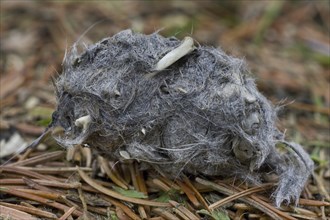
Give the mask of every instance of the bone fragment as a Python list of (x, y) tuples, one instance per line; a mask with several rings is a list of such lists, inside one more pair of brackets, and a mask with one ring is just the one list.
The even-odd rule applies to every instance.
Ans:
[(86, 115), (86, 116), (81, 117), (77, 119), (76, 118), (75, 124), (77, 127), (81, 127), (83, 128), (83, 132), (85, 132), (87, 129), (92, 120), (91, 121), (91, 117), (90, 115)]
[(185, 37), (183, 40), (182, 44), (176, 48), (165, 55), (162, 59), (158, 61), (154, 70), (157, 71), (161, 71), (165, 69), (174, 63), (181, 58), (189, 53), (195, 49), (194, 44), (194, 40), (190, 37)]
[(127, 159), (131, 159), (131, 158), (128, 152), (126, 151), (119, 151), (120, 156), (123, 157), (123, 158), (129, 160)]

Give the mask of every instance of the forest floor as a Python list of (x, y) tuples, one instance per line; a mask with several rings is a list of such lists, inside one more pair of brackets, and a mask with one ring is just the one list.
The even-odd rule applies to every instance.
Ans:
[[(0, 114), (1, 165), (0, 170), (0, 219), (183, 219), (330, 219), (330, 109), (330, 36), (330, 7), (328, 1), (150, 1), (45, 1), (9, 1), (1, 1), (0, 22)], [(279, 208), (275, 207), (270, 196), (275, 183), (265, 181), (263, 185), (255, 186), (224, 178), (212, 179), (187, 177), (175, 181), (162, 177), (153, 170), (141, 171), (137, 162), (126, 163), (108, 160), (99, 156), (93, 150), (80, 147), (68, 150), (51, 143), (41, 144), (35, 149), (19, 150), (41, 135), (51, 120), (51, 115), (57, 105), (51, 80), (61, 74), (62, 68), (61, 64), (66, 50), (79, 38), (88, 45), (128, 28), (147, 34), (160, 30), (162, 35), (180, 38), (190, 35), (200, 44), (220, 47), (229, 54), (244, 58), (256, 80), (259, 90), (276, 105), (284, 105), (279, 112), (278, 126), (286, 135), (286, 139), (300, 143), (310, 155), (315, 164), (314, 174), (308, 181), (297, 206), (283, 205)]]

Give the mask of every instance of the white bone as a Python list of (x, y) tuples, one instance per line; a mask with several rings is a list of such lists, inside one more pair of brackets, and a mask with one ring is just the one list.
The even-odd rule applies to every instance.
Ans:
[(178, 87), (180, 88), (176, 88), (181, 92), (187, 94), (188, 93), (185, 89)]
[(92, 120), (90, 115), (86, 115), (86, 116), (81, 117), (77, 119), (76, 118), (75, 125), (78, 127), (82, 127), (84, 132), (86, 131), (88, 127)]
[(123, 158), (129, 160), (127, 159), (131, 159), (131, 158), (128, 152), (126, 151), (119, 151), (120, 156), (123, 157)]
[(115, 95), (120, 96), (121, 94), (116, 88), (114, 91)]
[(162, 59), (158, 61), (154, 70), (156, 71), (160, 71), (165, 69), (181, 58), (189, 53), (195, 49), (194, 44), (194, 40), (190, 37), (185, 37), (183, 40), (183, 41), (180, 46), (179, 46), (165, 55)]
[(248, 90), (244, 88), (242, 91), (242, 95), (244, 99), (246, 102), (246, 103), (251, 104), (257, 101), (257, 98), (251, 94)]

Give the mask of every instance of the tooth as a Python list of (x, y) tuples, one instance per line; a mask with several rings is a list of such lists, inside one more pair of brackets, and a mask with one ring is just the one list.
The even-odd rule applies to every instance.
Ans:
[(81, 117), (77, 119), (76, 118), (75, 124), (77, 127), (81, 127), (83, 128), (83, 132), (85, 132), (87, 129), (92, 120), (90, 115), (86, 115), (86, 116)]
[(121, 94), (116, 88), (114, 91), (115, 95), (120, 96)]

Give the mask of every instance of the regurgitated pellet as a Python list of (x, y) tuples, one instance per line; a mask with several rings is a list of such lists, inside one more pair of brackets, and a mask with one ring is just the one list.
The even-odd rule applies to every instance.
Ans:
[[(53, 132), (54, 137), (64, 148), (79, 144), (97, 149), (99, 153), (114, 160), (125, 159), (135, 159), (149, 165), (168, 177), (179, 178), (182, 173), (193, 175), (220, 176), (232, 176), (253, 182), (260, 182), (263, 174), (273, 172), (279, 174), (279, 184), (274, 194), (276, 204), (280, 205), (283, 201), (298, 200), (302, 189), (313, 168), (313, 163), (299, 144), (285, 142), (283, 135), (275, 126), (276, 114), (273, 106), (258, 90), (243, 61), (225, 54), (222, 50), (203, 46), (195, 46), (192, 38), (188, 37), (181, 41), (173, 37), (165, 38), (156, 33), (148, 35), (134, 33), (130, 30), (126, 30), (92, 45), (81, 54), (77, 53), (77, 44), (66, 54), (63, 65), (63, 72), (56, 81), (57, 108), (53, 115), (53, 121), (50, 126), (50, 130), (60, 127), (62, 132)], [(283, 143), (295, 151), (280, 155), (274, 146), (279, 143)]]

